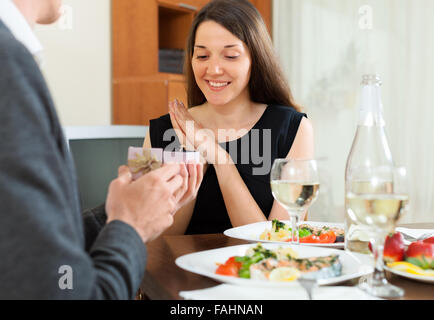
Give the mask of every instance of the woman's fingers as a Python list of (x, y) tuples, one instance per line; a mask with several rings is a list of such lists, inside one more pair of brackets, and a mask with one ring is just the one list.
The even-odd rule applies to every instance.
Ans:
[(194, 195), (196, 196), (202, 182), (203, 178), (203, 164), (199, 164), (201, 163), (195, 165), (196, 167), (197, 176), (196, 177), (196, 187)]
[(171, 110), (173, 114), (175, 122), (177, 123), (177, 127), (185, 134), (186, 134), (186, 120), (184, 115), (179, 111), (179, 107), (177, 105), (176, 99), (172, 104), (171, 106)]
[(184, 193), (181, 202), (180, 200), (180, 205), (183, 206), (184, 205), (192, 199), (192, 196), (194, 192), (196, 179), (196, 174), (194, 171), (194, 165), (188, 163), (187, 165), (186, 163), (186, 167), (188, 171), (188, 184), (186, 192)]
[(183, 144), (186, 148), (188, 150), (195, 150), (195, 135), (197, 131), (197, 129), (195, 125), (194, 124), (194, 120), (187, 120), (189, 121), (193, 121), (193, 130), (187, 130), (186, 121), (184, 116), (175, 110), (180, 108), (174, 108), (172, 103), (172, 105), (170, 115), (171, 117), (173, 126), (177, 129), (177, 136), (182, 135), (183, 139), (184, 139)]
[(169, 113), (172, 124), (177, 136), (181, 147), (183, 147), (187, 148), (187, 144), (188, 146), (189, 144), (187, 141), (187, 139), (184, 133), (180, 127), (175, 115), (174, 115), (173, 111), (170, 111)]
[(176, 200), (178, 201), (183, 198), (186, 192), (188, 191), (189, 187), (189, 173), (186, 165), (182, 164), (181, 166), (181, 170), (180, 174), (183, 179), (183, 184), (179, 190), (177, 192), (176, 196)]
[(198, 172), (197, 171), (196, 165), (194, 163), (191, 163), (187, 164), (189, 171), (189, 191), (190, 195), (194, 195), (196, 191), (197, 179)]
[(184, 194), (182, 198), (178, 203), (178, 206), (181, 207), (192, 201), (196, 196), (202, 180), (202, 165), (198, 165), (194, 163), (189, 163), (186, 165), (188, 169), (188, 188), (186, 192)]
[(174, 104), (173, 105), (173, 109), (177, 116), (178, 121), (181, 125), (185, 133), (186, 128), (186, 124), (191, 121), (195, 130), (199, 130), (204, 127), (194, 119), (185, 107), (181, 101), (175, 100)]

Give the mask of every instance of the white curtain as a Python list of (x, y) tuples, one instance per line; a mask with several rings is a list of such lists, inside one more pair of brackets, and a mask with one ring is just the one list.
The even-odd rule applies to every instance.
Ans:
[(411, 210), (400, 222), (434, 222), (434, 129), (432, 125), (434, 120), (434, 18), (434, 0), (274, 0), (274, 28), (273, 32), (275, 45), (289, 80), (296, 101), (303, 105), (315, 128), (316, 157), (321, 159), (322, 179), (323, 188), (318, 203), (314, 205), (311, 219), (326, 221), (342, 221), (344, 200), (344, 175), (346, 159), (354, 136), (357, 117), (359, 86), (363, 73), (378, 73), (382, 80), (382, 95), (387, 134), (395, 162), (408, 167)]

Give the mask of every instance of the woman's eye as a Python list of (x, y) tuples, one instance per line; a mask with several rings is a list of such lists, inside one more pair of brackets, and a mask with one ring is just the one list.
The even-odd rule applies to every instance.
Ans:
[(234, 60), (238, 58), (240, 56), (226, 56), (227, 59)]
[(207, 56), (199, 55), (196, 57), (198, 60), (202, 60), (207, 58)]

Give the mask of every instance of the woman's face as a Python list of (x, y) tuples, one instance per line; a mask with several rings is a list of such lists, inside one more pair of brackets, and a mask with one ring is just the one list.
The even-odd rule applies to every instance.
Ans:
[(251, 59), (249, 51), (244, 43), (221, 25), (213, 21), (206, 21), (199, 25), (196, 34), (195, 44), (192, 61), (192, 67), (197, 85), (205, 96), (209, 104), (216, 105), (224, 105), (233, 101), (238, 98), (244, 98), (249, 99), (248, 85), (251, 71)]

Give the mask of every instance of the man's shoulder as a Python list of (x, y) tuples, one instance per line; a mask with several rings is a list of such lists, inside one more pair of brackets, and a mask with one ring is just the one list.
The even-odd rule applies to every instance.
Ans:
[(5, 25), (0, 18), (0, 44), (4, 45), (3, 44), (12, 40), (16, 40), (10, 31)]
[(20, 124), (27, 122), (27, 130), (31, 124), (37, 123), (40, 128), (50, 128), (49, 115), (52, 102), (48, 90), (41, 72), (37, 64), (32, 55), (22, 43), (15, 38), (9, 30), (0, 22), (0, 113), (7, 116), (0, 118), (1, 126), (6, 127), (5, 122), (8, 118), (10, 128)]
[(30, 53), (21, 42), (17, 40), (6, 26), (0, 21), (0, 60), (2, 69), (11, 65), (22, 66), (24, 61), (29, 59), (30, 56), (30, 62), (33, 58)]

